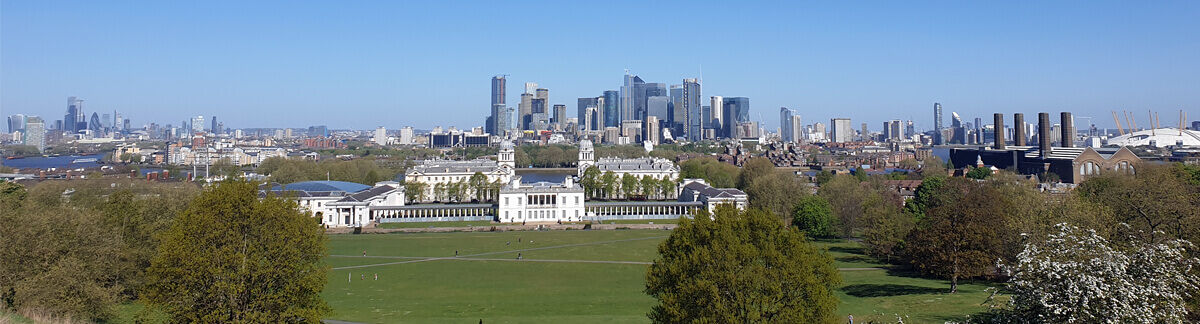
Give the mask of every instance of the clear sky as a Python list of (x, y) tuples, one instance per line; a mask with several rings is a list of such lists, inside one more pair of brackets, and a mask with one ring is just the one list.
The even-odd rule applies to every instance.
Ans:
[(676, 1), (377, 1), (0, 1), (0, 114), (26, 113), (61, 120), (67, 95), (84, 98), (86, 112), (119, 110), (137, 126), (150, 122), (178, 124), (190, 115), (215, 115), (229, 127), (299, 127), (322, 124), (335, 128), (482, 126), (489, 109), (490, 76), (508, 73), (508, 103), (515, 108), (524, 82), (533, 81), (550, 90), (550, 102), (566, 104), (573, 118), (577, 97), (597, 97), (605, 90), (619, 88), (626, 67), (649, 82), (676, 84), (703, 71), (703, 96), (749, 96), (752, 117), (771, 129), (778, 127), (778, 107), (797, 108), (806, 124), (846, 116), (877, 131), (886, 119), (914, 119), (919, 130), (931, 127), (933, 101), (970, 119), (981, 117), (989, 123), (992, 112), (1074, 111), (1076, 116), (1092, 116), (1101, 127), (1112, 125), (1110, 109), (1133, 109), (1143, 121), (1147, 108), (1162, 112), (1162, 123), (1175, 125), (1180, 108), (1200, 120), (1200, 1), (936, 2), (894, 1), (816, 4), (798, 2)]

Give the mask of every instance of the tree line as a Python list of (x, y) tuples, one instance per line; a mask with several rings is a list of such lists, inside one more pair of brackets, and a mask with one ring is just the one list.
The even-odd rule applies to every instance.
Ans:
[(0, 182), (0, 230), (0, 290), (0, 310), (51, 315), (57, 321), (103, 321), (114, 317), (117, 304), (139, 301), (148, 306), (134, 316), (136, 321), (163, 320), (174, 322), (314, 322), (329, 311), (319, 294), (325, 283), (323, 227), (298, 209), (295, 201), (273, 196), (259, 197), (259, 184), (234, 178), (203, 188), (191, 183), (148, 182), (125, 179), (92, 179), (64, 181), (45, 181), (29, 188), (10, 182)]

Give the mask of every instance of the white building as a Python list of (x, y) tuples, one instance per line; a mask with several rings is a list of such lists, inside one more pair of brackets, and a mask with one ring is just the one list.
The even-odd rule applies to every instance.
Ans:
[(833, 118), (831, 121), (831, 141), (836, 143), (849, 142), (853, 140), (855, 132), (849, 118)]
[(288, 153), (286, 149), (274, 147), (232, 147), (215, 144), (212, 146), (195, 149), (188, 147), (177, 147), (173, 146), (168, 149), (168, 163), (176, 165), (210, 165), (224, 159), (238, 166), (257, 165), (269, 158), (276, 157), (286, 158)]
[(468, 161), (436, 160), (426, 160), (420, 161), (405, 174), (405, 183), (421, 183), (425, 186), (423, 194), (414, 199), (421, 201), (428, 201), (441, 200), (436, 197), (436, 188), (440, 185), (447, 185), (459, 182), (466, 182), (477, 172), (483, 174), (489, 183), (509, 183), (515, 174), (515, 153), (514, 144), (505, 140), (501, 145), (496, 161), (488, 159), (479, 159)]
[(597, 161), (591, 140), (581, 140), (579, 146), (578, 176), (582, 177), (585, 171), (590, 167), (595, 166), (602, 174), (611, 171), (619, 178), (628, 173), (640, 179), (645, 176), (650, 176), (656, 179), (678, 179), (680, 172), (679, 166), (667, 159), (649, 157), (637, 158), (601, 158)]
[(375, 213), (373, 209), (401, 207), (405, 205), (405, 190), (397, 182), (377, 182), (374, 187), (344, 197), (336, 201), (330, 202), (324, 205), (333, 212), (322, 218), (322, 222), (329, 226), (340, 226), (361, 227), (375, 221), (379, 213)]
[(383, 126), (379, 126), (374, 132), (372, 140), (375, 144), (382, 146), (386, 146), (388, 143), (388, 139), (386, 130)]
[(562, 184), (546, 182), (540, 182), (529, 184), (522, 184), (519, 177), (514, 177), (512, 181), (501, 189), (499, 196), (498, 213), (498, 220), (502, 223), (549, 222), (558, 222), (579, 221), (586, 217), (584, 210), (585, 201), (583, 188), (567, 177)]
[(412, 145), (413, 143), (414, 131), (412, 127), (405, 127), (400, 129), (399, 136), (399, 145)]
[(307, 181), (283, 185), (275, 185), (269, 190), (270, 194), (296, 199), (301, 210), (320, 220), (321, 224), (330, 227), (361, 227), (377, 220), (380, 214), (376, 209), (392, 209), (404, 206), (405, 202), (404, 188), (396, 182), (378, 182), (373, 187), (356, 183), (339, 181)]

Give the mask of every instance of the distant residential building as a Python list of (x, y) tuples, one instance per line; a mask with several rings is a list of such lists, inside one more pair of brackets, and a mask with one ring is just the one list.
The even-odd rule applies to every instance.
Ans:
[(399, 138), (399, 145), (412, 145), (414, 137), (414, 131), (412, 127), (404, 127), (400, 129)]
[(46, 145), (46, 140), (45, 123), (40, 117), (34, 116), (30, 116), (25, 119), (24, 132), (23, 131), (24, 141), (24, 145), (36, 147), (40, 152), (44, 152)]
[(853, 141), (855, 131), (852, 126), (850, 118), (833, 118), (831, 121), (831, 141), (839, 143)]
[(379, 127), (375, 129), (372, 140), (376, 144), (382, 146), (386, 146), (388, 143), (388, 139), (386, 130), (383, 126), (379, 126)]

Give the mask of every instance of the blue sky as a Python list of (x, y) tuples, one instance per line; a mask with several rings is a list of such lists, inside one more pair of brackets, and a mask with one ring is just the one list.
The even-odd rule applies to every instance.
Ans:
[(846, 116), (877, 131), (886, 119), (913, 119), (921, 130), (931, 127), (933, 101), (970, 119), (1002, 112), (1074, 111), (1077, 116), (1092, 116), (1101, 127), (1112, 125), (1110, 110), (1159, 111), (1175, 125), (1179, 108), (1200, 119), (1200, 2), (1151, 1), (1007, 2), (924, 2), (894, 1), (842, 3), (695, 1), (561, 1), (557, 2), (475, 1), (276, 1), (4, 1), (0, 1), (0, 109), (2, 114), (26, 113), (60, 120), (67, 96), (84, 97), (87, 112), (119, 110), (137, 125), (152, 122), (177, 124), (190, 115), (215, 115), (229, 127), (299, 127), (322, 124), (337, 128), (481, 126), (488, 110), (491, 75), (509, 74), (508, 103), (515, 107), (524, 82), (533, 81), (550, 90), (550, 102), (567, 104), (573, 116), (576, 99), (619, 87), (626, 67), (648, 81), (674, 84), (703, 72), (703, 95), (750, 97), (753, 117), (774, 130), (780, 106), (797, 109), (808, 123)]

